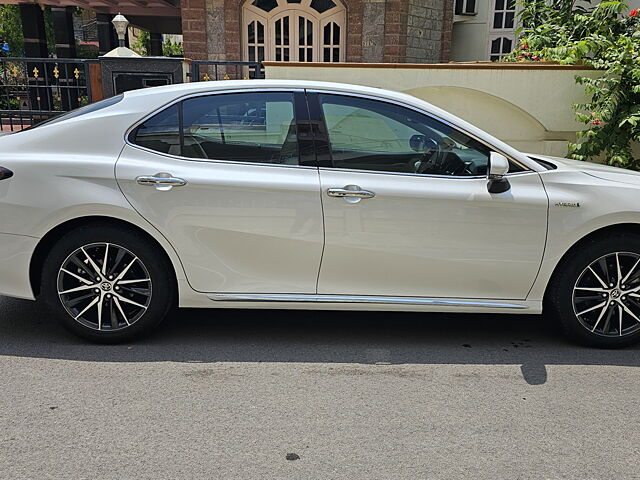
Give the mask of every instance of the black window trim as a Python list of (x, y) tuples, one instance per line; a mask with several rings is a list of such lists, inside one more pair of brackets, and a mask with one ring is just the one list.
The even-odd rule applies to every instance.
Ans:
[[(312, 114), (312, 122), (314, 121), (313, 112), (317, 111), (320, 116), (321, 128), (321, 141), (329, 142), (328, 131), (319, 99), (319, 94), (343, 96), (359, 98), (376, 101), (406, 108), (428, 117), (472, 138), (488, 148), (492, 151), (502, 154), (511, 162), (524, 169), (519, 172), (513, 172), (506, 174), (509, 176), (533, 173), (538, 173), (536, 171), (516, 160), (512, 156), (461, 127), (441, 118), (436, 115), (409, 104), (399, 101), (367, 94), (363, 94), (354, 92), (342, 92), (329, 89), (313, 88), (306, 90)], [(462, 176), (413, 173), (372, 170), (352, 169), (335, 167), (332, 156), (330, 147), (328, 148), (329, 161), (317, 166), (320, 168), (328, 168), (334, 171), (340, 171), (360, 173), (371, 173), (387, 175), (396, 175), (443, 178), (456, 179), (486, 179), (487, 175)]]
[[(300, 88), (275, 87), (251, 88), (241, 88), (207, 91), (187, 94), (174, 99), (157, 108), (137, 121), (125, 132), (124, 139), (126, 144), (134, 148), (158, 155), (179, 160), (208, 163), (277, 167), (282, 168), (294, 168), (317, 169), (315, 154), (309, 159), (308, 164), (291, 165), (285, 164), (238, 161), (188, 157), (161, 152), (136, 144), (134, 140), (138, 128), (146, 121), (165, 110), (179, 103), (179, 110), (180, 123), (182, 120), (182, 102), (192, 98), (226, 94), (259, 93), (291, 93), (296, 124), (296, 133), (300, 151), (302, 145), (309, 142), (309, 138), (301, 137), (300, 133), (301, 129), (310, 129), (308, 114), (303, 118), (298, 118), (298, 113), (308, 109), (307, 105), (301, 108), (298, 104), (301, 98), (300, 94), (305, 95), (305, 90)], [(182, 128), (179, 128), (182, 143)]]

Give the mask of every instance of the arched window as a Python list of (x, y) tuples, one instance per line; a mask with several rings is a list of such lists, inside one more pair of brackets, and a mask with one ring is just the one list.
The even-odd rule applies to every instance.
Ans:
[(506, 55), (512, 51), (513, 45), (513, 38), (508, 37), (504, 36), (499, 36), (495, 37), (490, 37), (490, 61), (499, 61)]
[(517, 6), (516, 0), (490, 0), (491, 7), (489, 18), (489, 40), (488, 51), (489, 60), (494, 61), (500, 61), (504, 55), (508, 54), (512, 50), (515, 38), (515, 33), (516, 27), (515, 22)]
[(340, 0), (246, 0), (243, 6), (242, 25), (243, 55), (244, 61), (259, 61), (342, 62), (345, 57), (346, 10)]

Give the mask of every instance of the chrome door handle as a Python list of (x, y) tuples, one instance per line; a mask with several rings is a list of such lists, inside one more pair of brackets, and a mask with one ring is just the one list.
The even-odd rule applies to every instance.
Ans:
[(148, 186), (155, 186), (156, 189), (161, 190), (169, 190), (174, 187), (185, 186), (188, 182), (183, 179), (174, 177), (168, 173), (163, 172), (150, 176), (140, 176), (136, 177), (136, 181), (139, 185)]
[(352, 198), (367, 199), (375, 197), (375, 193), (371, 191), (362, 189), (362, 188), (356, 185), (348, 185), (342, 188), (331, 188), (327, 190), (327, 195), (332, 197), (345, 198)]

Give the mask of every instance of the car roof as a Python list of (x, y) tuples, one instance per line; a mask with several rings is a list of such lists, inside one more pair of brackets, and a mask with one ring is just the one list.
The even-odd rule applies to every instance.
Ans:
[(416, 98), (405, 94), (373, 87), (343, 83), (301, 80), (281, 80), (253, 79), (251, 80), (226, 80), (182, 83), (143, 89), (133, 90), (125, 93), (125, 97), (135, 97), (159, 94), (173, 94), (177, 97), (195, 93), (222, 90), (229, 90), (265, 88), (307, 89), (330, 90), (336, 92), (371, 94), (372, 95), (405, 100), (409, 99), (416, 100)]

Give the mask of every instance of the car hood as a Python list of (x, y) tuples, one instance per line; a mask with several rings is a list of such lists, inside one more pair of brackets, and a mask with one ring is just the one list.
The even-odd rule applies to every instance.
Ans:
[(550, 163), (555, 169), (580, 171), (597, 178), (621, 183), (640, 184), (640, 172), (633, 171), (606, 165), (557, 157), (548, 156), (536, 154), (527, 154), (530, 158), (544, 162)]

